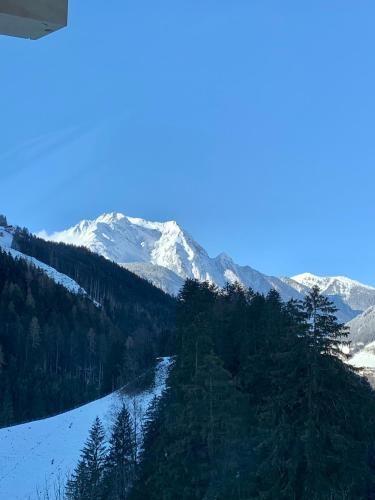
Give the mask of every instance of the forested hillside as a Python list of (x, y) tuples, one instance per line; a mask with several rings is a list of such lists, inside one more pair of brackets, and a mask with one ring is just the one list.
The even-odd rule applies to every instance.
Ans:
[(177, 358), (170, 379), (170, 390), (149, 421), (146, 443), (138, 481), (131, 496), (133, 500), (252, 499), (296, 499), (303, 500), (346, 499), (369, 499), (375, 496), (374, 480), (375, 396), (369, 384), (340, 359), (340, 343), (345, 341), (346, 329), (335, 320), (335, 307), (314, 288), (303, 303), (282, 303), (278, 294), (272, 291), (265, 297), (231, 285), (221, 292), (206, 284), (187, 281), (178, 303)]
[(55, 283), (41, 271), (22, 259), (13, 259), (9, 254), (0, 251), (0, 426), (55, 414), (109, 392), (130, 380), (138, 373), (154, 364), (156, 356), (166, 353), (170, 332), (173, 328), (174, 300), (148, 283), (122, 268), (86, 250), (62, 245), (51, 244), (35, 238), (25, 231), (19, 231), (15, 239), (18, 249), (24, 253), (35, 257), (70, 277), (75, 276), (77, 281), (88, 293), (92, 300), (82, 295), (73, 295), (65, 288)]
[[(91, 298), (101, 304), (115, 325), (129, 336), (129, 346), (132, 350), (132, 358), (135, 362), (137, 370), (147, 368), (157, 355), (169, 354), (173, 348), (170, 344), (170, 330), (174, 328), (175, 299), (124, 268), (85, 248), (59, 243), (47, 242), (30, 234), (27, 230), (19, 230), (15, 233), (13, 244), (16, 249), (39, 260), (74, 279), (81, 287), (85, 289)], [(121, 351), (116, 350), (112, 353), (115, 357), (113, 362), (118, 363), (117, 357)], [(111, 390), (108, 385), (105, 390)]]

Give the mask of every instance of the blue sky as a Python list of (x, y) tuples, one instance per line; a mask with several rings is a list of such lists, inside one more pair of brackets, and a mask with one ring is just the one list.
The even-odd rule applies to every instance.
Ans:
[(176, 219), (213, 255), (226, 250), (238, 263), (249, 264), (265, 273), (292, 275), (306, 270), (319, 274), (344, 274), (375, 285), (375, 36), (373, 28), (375, 5), (374, 0), (317, 0), (313, 2), (265, 0), (159, 0), (147, 0), (108, 2), (71, 0), (69, 28), (37, 42), (0, 37), (0, 88), (1, 92), (0, 151), (0, 209), (13, 222), (35, 230), (57, 230), (108, 211), (121, 211), (127, 214), (157, 220)]

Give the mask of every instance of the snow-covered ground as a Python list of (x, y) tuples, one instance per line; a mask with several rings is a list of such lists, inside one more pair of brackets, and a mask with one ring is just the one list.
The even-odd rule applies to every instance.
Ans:
[(362, 350), (358, 352), (350, 359), (349, 363), (355, 367), (360, 368), (375, 370), (375, 343), (373, 342), (367, 346)]
[(28, 263), (41, 270), (52, 280), (68, 289), (71, 293), (87, 295), (86, 291), (75, 281), (69, 277), (59, 272), (55, 269), (36, 259), (20, 252), (12, 248), (13, 235), (12, 235), (11, 231), (3, 227), (0, 227), (0, 249), (1, 249), (9, 253), (13, 258), (26, 260)]
[(133, 396), (129, 396), (120, 391), (78, 408), (54, 417), (8, 428), (0, 429), (0, 500), (38, 500), (43, 497), (42, 493), (49, 489), (50, 498), (55, 498), (54, 489), (58, 483), (63, 484), (68, 474), (74, 470), (94, 419), (99, 416), (108, 432), (111, 425), (113, 416), (117, 408), (124, 403), (128, 406), (131, 416), (138, 419), (139, 442), (142, 436), (140, 423), (154, 397), (160, 397), (165, 389), (168, 374), (172, 362), (171, 358), (162, 358), (156, 368), (154, 386), (150, 389)]

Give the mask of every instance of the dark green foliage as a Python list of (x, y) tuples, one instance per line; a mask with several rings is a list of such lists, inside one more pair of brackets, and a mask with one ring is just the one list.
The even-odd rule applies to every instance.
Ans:
[(144, 452), (142, 474), (134, 489), (133, 496), (138, 499), (156, 499), (171, 500), (177, 498), (186, 499), (218, 498), (218, 492), (225, 498), (229, 498), (237, 489), (237, 481), (238, 473), (242, 466), (241, 461), (247, 453), (241, 453), (246, 435), (246, 424), (240, 416), (247, 406), (245, 399), (236, 387), (232, 376), (215, 352), (214, 339), (217, 332), (211, 316), (206, 313), (215, 308), (218, 297), (216, 290), (208, 285), (188, 280), (181, 295), (178, 316), (177, 340), (179, 352), (170, 381), (171, 389), (149, 422)]
[(125, 405), (123, 406), (117, 416), (112, 430), (106, 462), (105, 473), (106, 498), (109, 500), (125, 500), (132, 485), (135, 478), (137, 457), (136, 454), (136, 442), (133, 427), (129, 413)]
[(21, 259), (14, 260), (9, 254), (0, 251), (0, 426), (52, 415), (99, 397), (126, 383), (144, 370), (154, 365), (156, 356), (163, 353), (165, 338), (173, 327), (174, 301), (148, 283), (116, 265), (85, 250), (64, 245), (56, 245), (34, 238), (24, 231), (19, 231), (19, 236), (15, 238), (16, 244), (25, 251), (36, 245), (35, 256), (78, 280), (81, 286), (89, 285), (87, 289), (101, 302), (102, 306), (97, 308), (91, 300), (81, 295), (74, 295), (52, 281), (42, 272)]
[(106, 497), (104, 493), (104, 473), (106, 457), (105, 438), (105, 434), (100, 419), (97, 417), (90, 431), (89, 437), (81, 453), (81, 458), (71, 479), (69, 479), (66, 490), (66, 495), (68, 500), (104, 500)]
[(100, 419), (97, 417), (91, 428), (87, 441), (81, 453), (80, 459), (74, 472), (67, 483), (65, 492), (67, 500), (124, 500), (128, 498), (130, 489), (136, 477), (137, 460), (135, 438), (134, 434), (135, 429), (126, 406), (123, 406), (117, 414), (113, 425), (108, 447), (105, 440), (105, 434)]
[(344, 344), (347, 331), (335, 318), (335, 307), (315, 289), (308, 295), (303, 303), (291, 302), (283, 304), (277, 292), (271, 291), (266, 298), (233, 284), (220, 292), (209, 285), (188, 281), (179, 299), (176, 337), (177, 359), (169, 381), (170, 389), (149, 420), (139, 479), (131, 494), (135, 500), (210, 499), (222, 500), (273, 499), (283, 500), (366, 499), (373, 498), (375, 423), (375, 395), (368, 383), (343, 362), (339, 344)]
[(3, 226), (4, 227), (8, 225), (6, 216), (2, 214), (0, 214), (0, 226)]
[[(88, 299), (70, 294), (64, 287), (55, 284), (42, 272), (32, 267), (22, 260), (15, 260), (6, 253), (0, 252), (0, 344), (2, 352), (2, 367), (0, 371), (0, 426), (12, 423), (45, 416), (59, 412), (99, 395), (103, 384), (103, 366), (108, 355), (108, 346), (121, 336), (121, 332), (115, 327), (103, 310), (97, 308)], [(90, 350), (90, 331), (95, 333), (96, 347)]]
[[(74, 279), (89, 295), (93, 299), (101, 304), (112, 321), (128, 338), (127, 352), (117, 347), (112, 353), (113, 359), (109, 362), (118, 366), (122, 364), (122, 356), (127, 356), (128, 370), (134, 364), (133, 376), (141, 370), (148, 368), (157, 355), (167, 355), (169, 350), (175, 347), (169, 343), (171, 336), (170, 331), (173, 325), (175, 300), (154, 286), (125, 269), (102, 257), (82, 247), (77, 247), (60, 243), (47, 242), (30, 234), (24, 230), (17, 230), (13, 242), (13, 246), (22, 252), (32, 256)], [(104, 382), (108, 391), (112, 389), (115, 381), (106, 378)]]

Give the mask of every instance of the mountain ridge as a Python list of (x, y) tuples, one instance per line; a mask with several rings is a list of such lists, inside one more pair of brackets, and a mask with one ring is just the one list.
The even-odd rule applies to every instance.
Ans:
[[(154, 274), (149, 265), (161, 267), (167, 269), (176, 275), (175, 282), (164, 288), (166, 292), (174, 294), (181, 281), (190, 278), (202, 281), (209, 281), (221, 287), (228, 283), (237, 281), (262, 293), (267, 293), (273, 288), (280, 292), (284, 299), (300, 298), (300, 293), (278, 278), (266, 275), (248, 266), (241, 266), (235, 263), (231, 257), (226, 254), (222, 253), (215, 257), (210, 257), (204, 248), (186, 231), (175, 221), (159, 222), (148, 221), (138, 218), (128, 217), (117, 212), (103, 214), (96, 219), (82, 221), (69, 229), (49, 235), (45, 232), (39, 233), (40, 237), (51, 241), (68, 243), (78, 246), (82, 245), (97, 253), (126, 267), (136, 267), (139, 274), (153, 282)], [(157, 279), (155, 284), (160, 285)], [(173, 275), (168, 275), (171, 280)]]
[(155, 285), (171, 295), (176, 296), (187, 278), (210, 282), (222, 288), (228, 283), (240, 282), (244, 287), (250, 287), (259, 293), (266, 294), (272, 289), (276, 289), (284, 300), (301, 299), (315, 284), (332, 300), (338, 308), (339, 321), (348, 322), (375, 304), (375, 288), (343, 276), (321, 277), (308, 272), (291, 277), (282, 277), (270, 276), (254, 269), (247, 265), (239, 265), (227, 254), (223, 252), (214, 257), (210, 257), (206, 250), (183, 227), (173, 220), (162, 222), (149, 221), (142, 218), (127, 216), (119, 212), (103, 213), (94, 220), (83, 220), (71, 228), (49, 234), (44, 231), (37, 235), (47, 240), (83, 246), (119, 264)]

